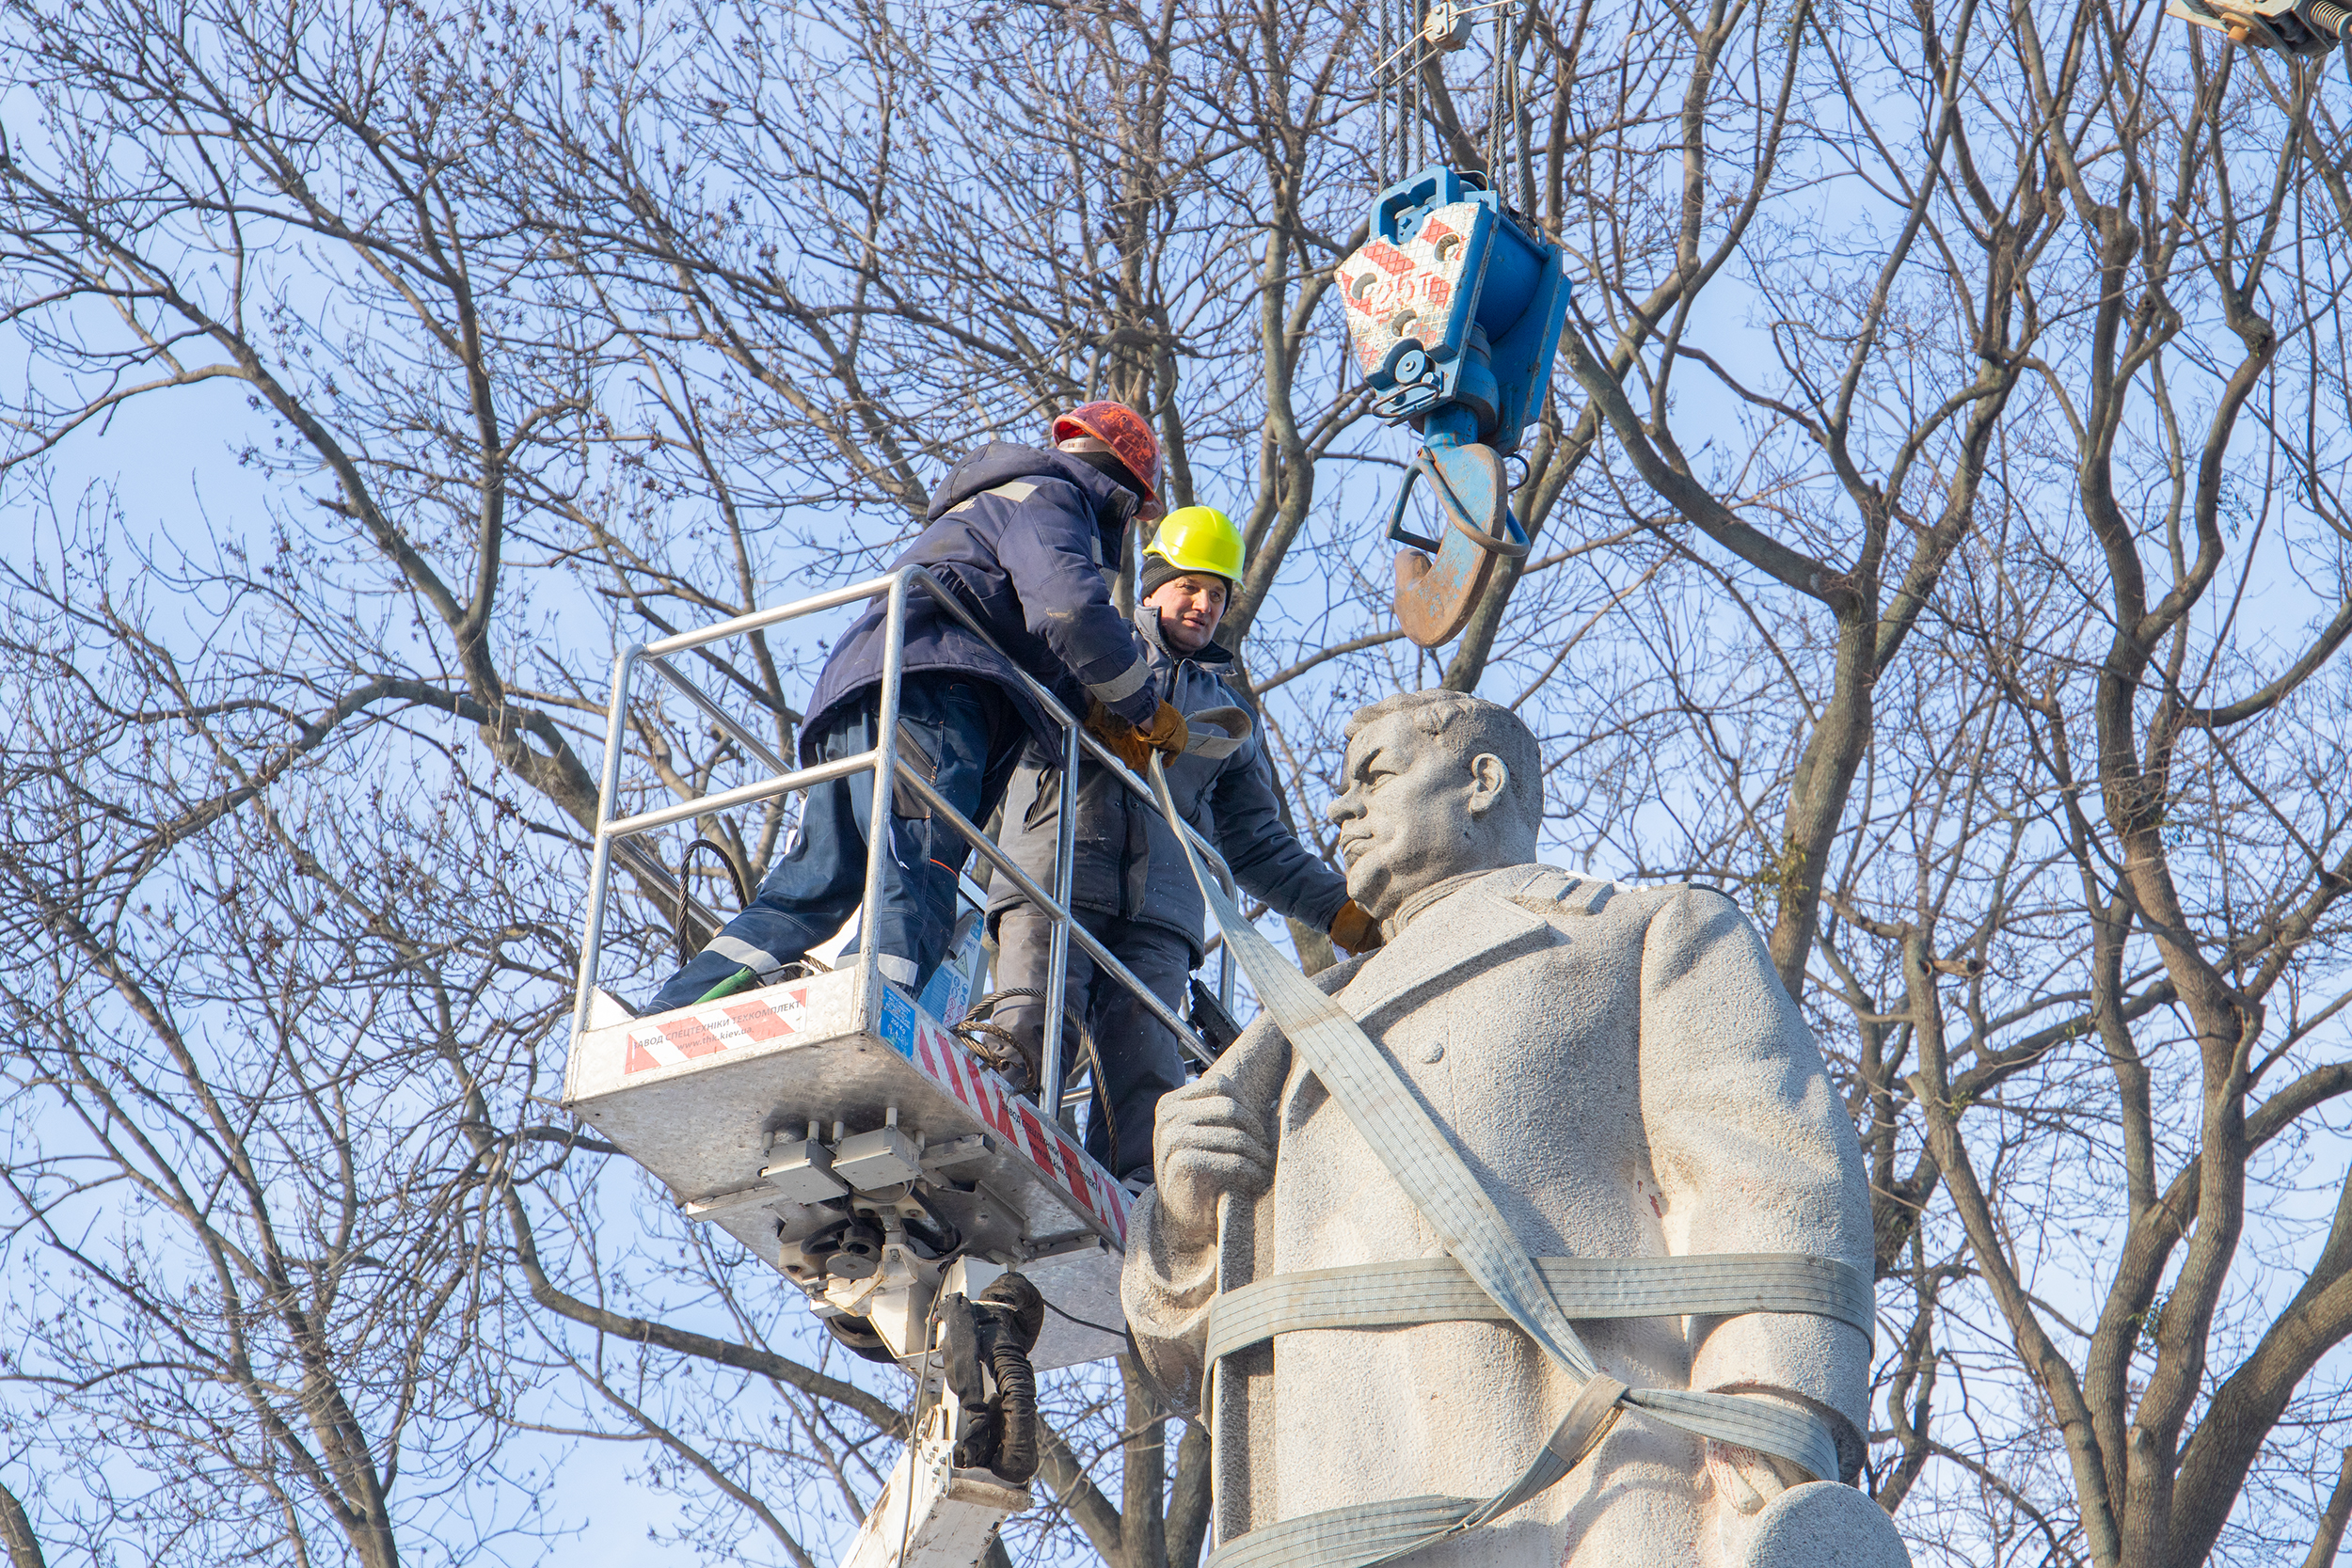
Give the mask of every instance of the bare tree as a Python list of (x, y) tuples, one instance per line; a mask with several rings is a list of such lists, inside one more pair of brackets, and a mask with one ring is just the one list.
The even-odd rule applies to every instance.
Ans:
[(30, 513), (47, 454), (227, 385), (244, 391), (252, 417), (238, 452), (271, 504), (221, 538), (185, 530), (146, 554), (114, 516), (31, 531), (10, 578), (8, 922), (21, 951), (42, 955), (5, 1003), (27, 1051), (11, 1153), (14, 1371), (36, 1395), (43, 1465), (79, 1488), (47, 1487), (28, 1526), (56, 1539), (143, 1539), (151, 1557), (396, 1560), (405, 1539), (486, 1549), (517, 1528), (542, 1532), (546, 1453), (500, 1470), (512, 1433), (549, 1422), (548, 1365), (590, 1364), (600, 1344), (742, 1368), (833, 1412), (816, 1442), (773, 1456), (788, 1476), (834, 1465), (899, 1420), (865, 1385), (825, 1371), (821, 1340), (770, 1344), (673, 1324), (648, 1247), (548, 1254), (533, 1206), (596, 1212), (604, 1154), (547, 1116), (592, 778), (576, 749), (608, 643), (548, 639), (577, 590), (539, 554), (557, 519), (628, 501), (627, 470), (605, 471), (592, 394), (608, 356), (534, 293), (535, 252), (479, 182), (525, 55), (471, 19), (370, 9), (121, 7), (11, 9), (11, 103), (39, 112), (12, 128), (0, 182), (8, 310), (36, 367), (9, 409), (8, 475)]
[[(1803, 146), (1781, 156), (1851, 191), (1853, 219), (1815, 237), (1787, 227), (1749, 262), (1756, 354), (1681, 345), (1687, 313), (1656, 323), (1628, 309), (1616, 341), (1644, 344), (1648, 413), (1619, 398), (1593, 343), (1569, 345), (1579, 386), (1601, 405), (1639, 482), (1728, 558), (1721, 583), (1783, 675), (1781, 715), (1759, 735), (1727, 736), (1720, 684), (1685, 660), (1696, 729), (1682, 748), (1728, 797), (1679, 842), (1776, 905), (1773, 949), (1792, 988), (1818, 968), (1817, 1016), (1851, 1051), (1855, 1107), (1879, 1183), (1881, 1272), (1908, 1297), (1885, 1387), (1892, 1452), (1878, 1495), (1959, 1559), (2188, 1564), (2296, 1535), (2294, 1512), (2249, 1486), (2313, 1459), (2290, 1409), (2326, 1410), (2334, 1386), (2310, 1381), (2352, 1325), (2338, 1316), (2344, 1223), (2291, 1218), (2280, 1142), (2325, 1162), (2329, 1106), (2341, 1090), (2343, 814), (2322, 781), (2339, 767), (2344, 609), (2340, 343), (2332, 297), (2345, 213), (2315, 71), (2206, 46), (2139, 13), (2090, 6), (2055, 13), (1891, 12), (1836, 34), (1801, 15), (1787, 36), (1819, 84)], [(1752, 487), (1733, 505), (1673, 436), (1672, 372), (1688, 360), (1757, 413), (1715, 467)], [(1824, 532), (1834, 497), (1857, 524), (1842, 547)], [(1706, 145), (1695, 119), (1681, 142), (1687, 170)]]
[[(196, 673), (124, 614), (19, 579), (5, 646), (12, 694), (4, 768), (13, 810), (0, 857), (8, 941), (29, 958), (0, 982), (11, 1057), (9, 1383), (34, 1397), (51, 1548), (137, 1550), (155, 1559), (399, 1561), (400, 1540), (471, 1513), (474, 1473), (501, 1451), (497, 1420), (525, 1391), (497, 1354), (497, 1226), (481, 1202), (488, 1173), (455, 1142), (417, 1021), (426, 981), (469, 1031), (498, 1007), (507, 909), (480, 897), (415, 949), (432, 967), (402, 963), (383, 940), (415, 928), (457, 858), (481, 852), (470, 832), (385, 844), (309, 791), (263, 789), (245, 810), (214, 809), (267, 765), (295, 683), (253, 674), (235, 657)], [(476, 1516), (459, 1556), (542, 1528), (528, 1495), (509, 1495)], [(476, 825), (455, 778), (403, 804)], [(12, 1505), (6, 1534), (17, 1560), (39, 1560), (31, 1522)], [(165, 848), (193, 815), (214, 823)], [(155, 744), (177, 730), (196, 747)]]
[[(12, 1058), (9, 1430), (47, 1486), (0, 1516), (16, 1560), (135, 1527), (159, 1560), (241, 1552), (389, 1561), (421, 1534), (473, 1549), (562, 1528), (532, 1469), (565, 1442), (623, 1442), (685, 1499), (677, 1533), (709, 1551), (818, 1563), (873, 1498), (904, 1429), (900, 1386), (832, 1350), (758, 1262), (685, 1219), (549, 1106), (612, 648), (872, 570), (912, 532), (951, 458), (1089, 395), (1148, 406), (1170, 452), (1170, 492), (1244, 519), (1252, 564), (1233, 614), (1295, 821), (1316, 836), (1346, 713), (1390, 689), (1441, 683), (1512, 702), (1548, 739), (1559, 849), (1618, 874), (1710, 879), (1749, 900), (1844, 1078), (1874, 1180), (1884, 1325), (1869, 1483), (1927, 1559), (2128, 1564), (2300, 1560), (2335, 1528), (2352, 1240), (2342, 1212), (2345, 844), (2344, 347), (2335, 299), (2351, 209), (2325, 72), (2195, 40), (2143, 9), (1715, 6), (1658, 16), (1514, 8), (1485, 45), (1417, 73), (1426, 145), (1479, 167), (1507, 115), (1496, 188), (1573, 254), (1578, 313), (1513, 506), (1537, 545), (1442, 658), (1398, 639), (1373, 515), (1406, 439), (1366, 421), (1327, 289), (1381, 173), (1368, 103), (1378, 12), (1321, 5), (486, 8), (12, 5), (0, 297), (27, 355), (4, 463), (40, 540), (9, 554), (0, 919), (32, 963), (0, 982)], [(1195, 1568), (1205, 1533), (1206, 1450), (1120, 1363), (1055, 1380), (1047, 1493), (1009, 1547)], [(227, 388), (249, 399), (236, 454), (264, 510), (154, 541), (54, 475)], [(743, 760), (694, 715), (650, 699), (630, 715), (632, 798), (722, 788)], [(707, 672), (788, 751), (824, 629)], [(647, 857), (612, 942), (623, 986), (671, 962), (676, 876)], [(756, 869), (789, 823), (784, 804), (699, 820)]]

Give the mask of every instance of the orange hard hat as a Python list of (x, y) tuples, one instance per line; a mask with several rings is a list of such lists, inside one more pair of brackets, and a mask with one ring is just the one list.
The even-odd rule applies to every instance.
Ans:
[(1159, 444), (1149, 421), (1129, 406), (1113, 401), (1097, 401), (1085, 404), (1057, 416), (1051, 426), (1051, 439), (1055, 444), (1081, 436), (1090, 436), (1104, 442), (1125, 468), (1142, 484), (1145, 515), (1157, 510), (1161, 459)]

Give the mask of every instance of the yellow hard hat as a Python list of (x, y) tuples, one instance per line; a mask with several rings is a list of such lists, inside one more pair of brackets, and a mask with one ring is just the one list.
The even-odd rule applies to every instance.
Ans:
[(1209, 573), (1237, 583), (1243, 575), (1244, 546), (1240, 531), (1229, 517), (1210, 506), (1192, 505), (1168, 513), (1159, 523), (1153, 542), (1144, 553), (1159, 557), (1182, 571)]

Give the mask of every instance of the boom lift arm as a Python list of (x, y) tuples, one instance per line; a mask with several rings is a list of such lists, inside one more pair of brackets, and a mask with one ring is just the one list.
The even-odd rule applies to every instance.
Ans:
[(2352, 10), (2336, 0), (2170, 0), (2166, 13), (2197, 25), (2225, 32), (2233, 41), (2266, 48), (2284, 54), (2308, 56), (2322, 55), (2336, 47), (2352, 29)]

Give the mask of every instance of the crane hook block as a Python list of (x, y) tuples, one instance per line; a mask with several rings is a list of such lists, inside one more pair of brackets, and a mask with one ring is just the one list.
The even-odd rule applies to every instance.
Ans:
[[(1369, 238), (1337, 269), (1356, 361), (1374, 391), (1373, 412), (1389, 421), (1410, 423), (1423, 445), (1390, 510), (1388, 537), (1412, 547), (1397, 561), (1398, 621), (1414, 642), (1432, 648), (1460, 633), (1501, 560), (1525, 556), (1527, 541), (1510, 513), (1501, 457), (1516, 450), (1542, 403), (1569, 297), (1561, 248), (1510, 213), (1477, 174), (1433, 165), (1380, 193), (1368, 217)], [(1405, 526), (1405, 504), (1415, 481), (1427, 476), (1446, 524), (1436, 539), (1411, 533)]]

